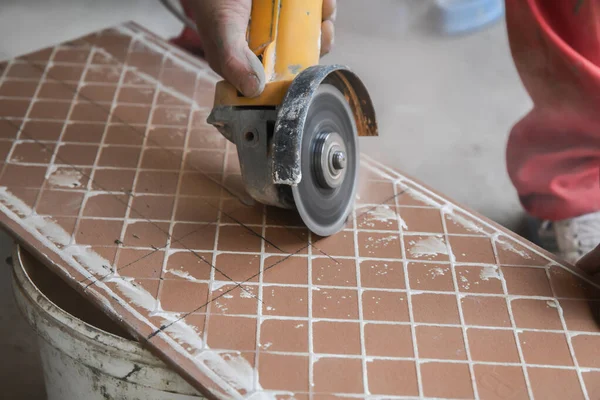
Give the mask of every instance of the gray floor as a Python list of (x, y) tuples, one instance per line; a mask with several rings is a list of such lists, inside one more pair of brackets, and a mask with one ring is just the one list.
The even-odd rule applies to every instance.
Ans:
[[(375, 103), (382, 137), (363, 141), (363, 151), (418, 178), (433, 187), (512, 229), (518, 228), (522, 216), (516, 195), (506, 173), (504, 162), (504, 148), (510, 128), (532, 105), (521, 85), (510, 56), (504, 23), (499, 23), (474, 35), (447, 37), (438, 35), (432, 27), (429, 0), (344, 0), (339, 2), (336, 44), (334, 51), (324, 62), (349, 64), (366, 81)], [(164, 11), (156, 1), (132, 0), (0, 0), (0, 59), (9, 58), (127, 20), (134, 20), (162, 36), (170, 36), (180, 29), (179, 23)], [(33, 335), (18, 314), (10, 292), (9, 267), (1, 267), (0, 275), (0, 343), (3, 360), (0, 364), (0, 386), (10, 399), (43, 399), (43, 388)], [(10, 252), (10, 240), (2, 234), (0, 238), (0, 261)]]

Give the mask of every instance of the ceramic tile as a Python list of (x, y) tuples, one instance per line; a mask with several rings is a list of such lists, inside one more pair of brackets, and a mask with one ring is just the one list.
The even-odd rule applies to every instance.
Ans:
[[(0, 221), (21, 240), (62, 262), (48, 265), (73, 277), (80, 292), (107, 305), (105, 311), (147, 339), (147, 346), (184, 374), (196, 388), (209, 388), (215, 398), (228, 398), (227, 391), (245, 398), (312, 399), (379, 397), (404, 398), (530, 398), (579, 398), (586, 387), (589, 399), (597, 397), (598, 326), (593, 319), (600, 293), (593, 283), (530, 244), (364, 155), (356, 207), (344, 231), (325, 239), (308, 233), (297, 213), (248, 203), (235, 148), (205, 122), (212, 104), (217, 77), (205, 64), (130, 23), (10, 61), (0, 72)], [(226, 380), (212, 378), (225, 372), (218, 365), (236, 366)]]

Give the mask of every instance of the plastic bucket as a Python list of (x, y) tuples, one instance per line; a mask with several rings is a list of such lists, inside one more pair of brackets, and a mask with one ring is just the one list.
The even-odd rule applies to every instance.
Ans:
[(20, 247), (16, 246), (13, 253), (13, 290), (19, 309), (37, 333), (48, 400), (105, 400), (109, 399), (182, 400), (202, 398), (195, 389), (137, 342), (93, 305)]

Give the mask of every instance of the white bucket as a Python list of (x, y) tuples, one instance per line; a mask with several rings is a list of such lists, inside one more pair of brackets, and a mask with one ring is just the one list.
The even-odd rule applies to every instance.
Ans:
[(128, 335), (99, 310), (49, 270), (17, 245), (13, 254), (13, 289), (18, 306), (37, 334), (42, 361), (48, 400), (105, 400), (109, 399), (184, 400), (201, 398), (197, 391), (161, 361), (135, 341), (127, 339)]

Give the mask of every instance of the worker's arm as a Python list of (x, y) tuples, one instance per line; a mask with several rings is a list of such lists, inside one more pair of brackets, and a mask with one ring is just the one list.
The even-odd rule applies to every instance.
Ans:
[[(212, 69), (232, 84), (243, 94), (248, 97), (255, 97), (261, 94), (265, 85), (265, 74), (261, 63), (248, 46), (246, 39), (246, 33), (251, 10), (252, 0), (197, 0), (192, 2), (199, 33), (204, 47), (205, 56)], [(336, 0), (323, 0), (323, 17), (321, 45), (321, 55), (327, 54), (333, 45), (334, 31), (333, 23), (335, 19)]]

